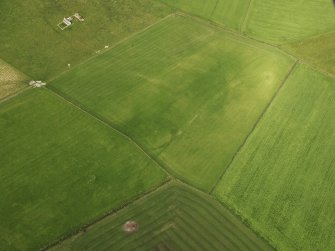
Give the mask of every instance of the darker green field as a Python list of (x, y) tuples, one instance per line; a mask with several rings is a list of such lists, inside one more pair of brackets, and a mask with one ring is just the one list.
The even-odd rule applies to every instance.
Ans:
[[(36, 0), (32, 1), (10, 0), (1, 0), (0, 5), (0, 57), (25, 73), (35, 78), (47, 81), (67, 69), (69, 63), (73, 66), (93, 55), (98, 51), (104, 51), (106, 45), (111, 46), (135, 32), (140, 30), (157, 21), (171, 12), (170, 8), (154, 0), (132, 0), (112, 1), (98, 0), (94, 1), (84, 0), (62, 0), (54, 1)], [(77, 12), (84, 16), (85, 22), (76, 22), (69, 28), (63, 31), (56, 26), (65, 17), (70, 16)]]
[(51, 83), (54, 88), (79, 102), (89, 110), (101, 116), (141, 144), (145, 150), (162, 160), (169, 170), (183, 179), (205, 190), (209, 191), (225, 168), (280, 85), (294, 63), (292, 59), (279, 51), (232, 35), (188, 17), (174, 16), (163, 21), (145, 32), (104, 54), (59, 77)]
[[(113, 215), (108, 217), (61, 244), (51, 249), (52, 251), (69, 250), (97, 250), (101, 251), (108, 250), (128, 251), (133, 250), (229, 250), (273, 250), (268, 244), (249, 229), (219, 203), (207, 195), (194, 190), (179, 183), (171, 182), (155, 192)], [(127, 233), (123, 231), (122, 226), (127, 220), (132, 220), (137, 222), (139, 226), (137, 232), (131, 233)]]
[(251, 223), (254, 228), (262, 232), (273, 244), (279, 250), (335, 250), (335, 236), (333, 230), (335, 219), (334, 211), (335, 207), (333, 198), (335, 190), (335, 165), (334, 160), (335, 138), (334, 128), (335, 118), (335, 81), (301, 64), (292, 74), (275, 101), (250, 137), (247, 143), (230, 167), (214, 193), (223, 201), (236, 210)]
[(109, 211), (118, 207), (137, 196), (158, 185), (166, 179), (166, 174), (131, 142), (108, 127), (64, 101), (47, 90), (34, 89), (25, 92), (1, 104), (0, 109), (0, 137), (1, 141), (0, 154), (1, 197), (0, 204), (0, 250), (35, 250), (47, 244)]

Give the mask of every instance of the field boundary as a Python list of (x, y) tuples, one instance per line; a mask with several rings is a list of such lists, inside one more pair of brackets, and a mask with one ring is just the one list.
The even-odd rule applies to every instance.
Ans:
[(248, 8), (242, 22), (240, 29), (240, 33), (243, 34), (244, 34), (245, 28), (246, 30), (247, 23), (249, 19), (250, 13), (252, 9), (253, 2), (254, 2), (253, 0), (249, 0), (249, 3)]
[(175, 180), (176, 183), (181, 183), (186, 186), (190, 189), (193, 190), (198, 193), (202, 194), (202, 195), (212, 199), (219, 203), (221, 205), (234, 216), (243, 224), (253, 232), (260, 238), (262, 239), (272, 247), (274, 248), (274, 245), (266, 238), (259, 232), (255, 230), (247, 220), (248, 219), (243, 218), (241, 214), (238, 213), (235, 209), (231, 207), (227, 204), (222, 201), (220, 201), (217, 197), (212, 194), (207, 193), (200, 189), (182, 181), (183, 180)]
[(4, 103), (9, 100), (22, 93), (30, 89), (32, 89), (32, 87), (30, 86), (26, 86), (22, 88), (23, 89), (18, 90), (15, 92), (9, 95), (4, 97), (5, 98), (0, 99), (0, 104)]
[(84, 232), (88, 230), (87, 229), (103, 220), (108, 217), (116, 214), (120, 211), (133, 204), (146, 198), (157, 191), (166, 187), (169, 186), (174, 179), (171, 177), (169, 177), (159, 185), (153, 187), (147, 191), (134, 197), (131, 199), (125, 202), (120, 206), (116, 208), (111, 210), (87, 223), (80, 226), (54, 241), (39, 249), (41, 251), (45, 251), (50, 249), (58, 245), (76, 235), (80, 233), (80, 232)]
[(216, 29), (227, 33), (233, 36), (229, 39), (245, 44), (247, 46), (255, 48), (255, 47), (261, 50), (267, 49), (266, 48), (275, 50), (293, 59), (297, 60), (298, 58), (279, 47), (268, 43), (243, 34), (235, 30), (228, 28), (222, 24), (218, 22), (200, 17), (184, 12), (177, 12), (176, 15), (177, 15), (190, 18), (197, 21), (199, 23), (212, 27)]
[(149, 29), (157, 25), (167, 19), (171, 17), (176, 16), (176, 12), (174, 12), (162, 18), (146, 27), (138, 31), (133, 33), (126, 37), (120, 40), (111, 46), (107, 49), (104, 49), (103, 52), (94, 54), (90, 57), (87, 58), (81, 62), (72, 67), (51, 78), (45, 81), (49, 82), (53, 81), (67, 72), (77, 68), (83, 64), (115, 48), (119, 46), (125, 42), (138, 35), (143, 33)]
[(211, 12), (210, 17), (212, 17), (216, 9), (219, 2), (219, 0), (216, 0), (216, 2)]
[(304, 41), (318, 38), (324, 36), (326, 36), (330, 34), (335, 33), (335, 31), (334, 30), (330, 30), (322, 33), (317, 33), (317, 34), (302, 38), (302, 39), (290, 41), (291, 42), (285, 42), (280, 44), (280, 46), (283, 46), (291, 44), (304, 42)]
[(1, 56), (0, 61), (2, 61), (10, 67), (16, 72), (21, 75), (22, 75), (27, 79), (27, 83), (25, 85), (22, 79), (22, 81), (23, 87), (18, 90), (14, 91), (14, 93), (10, 94), (9, 95), (2, 98), (0, 98), (0, 104), (1, 104), (14, 97), (31, 88), (30, 87), (28, 84), (29, 79), (33, 79), (32, 77), (24, 72), (17, 68), (13, 65), (7, 61), (5, 60), (4, 60)]
[(1, 60), (7, 64), (7, 65), (11, 67), (16, 71), (24, 75), (25, 77), (33, 79), (31, 75), (26, 73), (19, 69), (17, 67), (5, 60), (1, 57), (0, 60)]
[(276, 98), (285, 84), (287, 80), (292, 73), (296, 68), (296, 66), (300, 63), (298, 59), (292, 66), (289, 71), (286, 75), (278, 88), (264, 109), (257, 119), (253, 126), (247, 135), (242, 143), (234, 154), (230, 161), (222, 173), (214, 184), (210, 191), (210, 194), (214, 194), (213, 193), (216, 187), (235, 159), (236, 157), (244, 146), (254, 131), (259, 123), (262, 119), (268, 110), (271, 106), (273, 102)]
[(53, 94), (69, 104), (73, 106), (77, 109), (85, 113), (96, 120), (108, 127), (112, 129), (115, 132), (126, 139), (131, 143), (135, 145), (140, 151), (160, 168), (163, 172), (169, 176), (173, 176), (168, 170), (170, 169), (166, 167), (164, 167), (166, 166), (154, 157), (149, 154), (141, 144), (136, 141), (131, 137), (125, 133), (111, 122), (104, 117), (92, 111), (79, 102), (65, 94), (60, 91), (54, 87), (49, 85), (45, 87)]
[[(134, 199), (126, 202), (121, 206), (108, 212), (86, 224), (84, 224), (80, 227), (67, 234), (63, 236), (57, 240), (44, 247), (39, 250), (42, 251), (46, 251), (63, 243), (81, 233), (85, 233), (87, 231), (92, 227), (105, 219), (116, 215), (130, 206), (140, 202), (155, 194), (160, 190), (167, 189), (171, 186), (182, 186), (207, 199), (211, 199), (223, 207), (223, 209), (230, 213), (234, 217), (243, 225), (245, 225), (248, 230), (254, 233), (257, 237), (261, 239), (271, 247), (274, 248), (274, 247), (262, 234), (258, 232), (239, 214), (232, 208), (223, 202), (219, 200), (214, 196), (209, 194), (178, 179), (171, 177), (160, 184), (140, 195), (135, 197)], [(254, 240), (248, 239), (252, 242)], [(231, 219), (225, 219), (229, 221)]]
[(301, 63), (308, 66), (309, 67), (315, 71), (316, 71), (321, 74), (327, 76), (332, 79), (335, 80), (335, 75), (323, 69), (319, 65), (307, 62), (303, 59), (297, 56), (295, 56), (293, 52), (288, 49), (283, 48), (279, 47), (277, 47), (281, 50), (285, 52), (290, 55), (292, 56), (290, 57), (296, 58)]
[(319, 66), (308, 62), (306, 61), (302, 58), (295, 55), (290, 51), (289, 50), (282, 47), (282, 45), (277, 45), (273, 44), (254, 38), (242, 33), (235, 30), (229, 28), (218, 22), (194, 15), (191, 14), (187, 12), (186, 12), (179, 11), (174, 14), (182, 16), (189, 17), (198, 21), (219, 29), (232, 35), (236, 37), (235, 40), (245, 44), (246, 45), (252, 47), (256, 47), (251, 43), (246, 42), (248, 41), (237, 40), (237, 38), (240, 38), (245, 40), (249, 40), (254, 42), (258, 45), (257, 49), (261, 49), (261, 47), (266, 48), (266, 47), (274, 49), (289, 57), (302, 63), (310, 67), (316, 71), (324, 75), (326, 75), (335, 80), (335, 75), (323, 69)]
[[(181, 176), (159, 159), (159, 155), (154, 156), (143, 146), (135, 140), (130, 136), (125, 133), (119, 128), (110, 121), (103, 116), (97, 113), (92, 111), (82, 104), (73, 98), (59, 90), (53, 86), (47, 85), (45, 88), (49, 90), (53, 94), (59, 98), (64, 102), (66, 102), (82, 112), (86, 113), (88, 115), (106, 126), (110, 128), (115, 132), (126, 139), (131, 143), (135, 145), (141, 152), (158, 166), (166, 175), (190, 186), (194, 186), (191, 184)], [(209, 190), (202, 190), (205, 193), (209, 194)], [(201, 190), (201, 188), (196, 189)]]

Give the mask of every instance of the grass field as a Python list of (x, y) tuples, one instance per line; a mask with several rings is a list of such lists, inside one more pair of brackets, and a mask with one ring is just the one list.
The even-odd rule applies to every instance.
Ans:
[(179, 9), (213, 21), (221, 23), (227, 27), (239, 30), (242, 28), (243, 22), (247, 12), (251, 0), (236, 0), (232, 1), (226, 0), (209, 0), (205, 1), (201, 0), (159, 0), (162, 2)]
[[(242, 222), (230, 213), (227, 209), (207, 195), (196, 191), (179, 183), (171, 182), (164, 187), (117, 213), (108, 217), (58, 246), (52, 249), (52, 251), (69, 250), (100, 250), (98, 251), (111, 250), (127, 251), (134, 250), (233, 250), (273, 250), (268, 244), (245, 226)], [(122, 225), (130, 219), (135, 221), (139, 224), (139, 228), (138, 232), (132, 233), (125, 233), (122, 229)]]
[[(95, 54), (99, 50), (103, 50), (105, 45), (111, 46), (127, 36), (139, 30), (144, 28), (170, 13), (170, 8), (154, 0), (130, 0), (114, 1), (99, 0), (95, 1), (83, 0), (62, 0), (54, 1), (36, 0), (32, 1), (10, 0), (0, 0), (0, 57), (22, 71), (37, 79), (48, 80), (68, 68), (68, 64), (75, 65)], [(84, 16), (85, 22), (76, 22), (68, 29), (62, 31), (56, 26), (63, 18), (73, 15), (76, 11)]]
[(1, 193), (0, 208), (0, 250), (36, 250), (67, 233), (113, 209), (119, 207), (129, 200), (160, 184), (166, 178), (166, 174), (141, 151), (132, 143), (92, 117), (75, 108), (47, 90), (34, 89), (26, 91), (15, 97), (2, 103), (0, 107), (0, 138), (2, 147), (0, 147), (0, 174), (1, 178), (0, 189)]
[(295, 55), (320, 68), (334, 75), (335, 75), (335, 28), (333, 32), (326, 34), (290, 44), (283, 45), (283, 48), (288, 50)]
[(224, 176), (215, 192), (220, 199), (236, 210), (248, 220), (252, 226), (260, 231), (280, 250), (335, 250), (335, 235), (333, 229), (335, 222), (334, 208), (335, 176), (334, 151), (335, 147), (334, 118), (335, 106), (335, 81), (301, 64), (293, 73), (274, 102)]
[(84, 105), (90, 110), (104, 117), (116, 126), (142, 144), (146, 150), (159, 157), (170, 167), (172, 172), (200, 188), (207, 190), (211, 188), (224, 169), (279, 86), (292, 65), (293, 60), (276, 50), (236, 37), (188, 17), (176, 16), (167, 19), (135, 38), (63, 75), (52, 82), (52, 86)]
[(28, 81), (29, 78), (9, 65), (7, 63), (0, 59), (0, 100), (20, 90), (28, 85), (29, 79)]
[(303, 39), (307, 37), (335, 30), (335, 18), (333, 2), (330, 0), (317, 0), (301, 1), (283, 0), (279, 1), (269, 0), (252, 0), (244, 31), (249, 35), (268, 42), (279, 44)]
[[(123, 251), (136, 250), (219, 250), (269, 250), (294, 251), (335, 250), (335, 203), (333, 199), (335, 192), (335, 11), (332, 0), (280, 0), (56, 0), (0, 0), (0, 192), (0, 251), (65, 250)], [(56, 24), (78, 12), (85, 18), (83, 22), (76, 20), (68, 29), (62, 30)], [(139, 222), (139, 230), (133, 234), (123, 232), (122, 226), (128, 219)], [(31, 79), (47, 82), (44, 88), (27, 88)]]

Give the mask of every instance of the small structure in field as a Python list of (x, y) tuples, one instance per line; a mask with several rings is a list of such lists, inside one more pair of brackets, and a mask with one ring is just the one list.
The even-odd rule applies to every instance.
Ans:
[(125, 223), (124, 224), (122, 228), (124, 232), (131, 233), (136, 232), (138, 229), (138, 223), (134, 221), (128, 221)]
[(78, 13), (76, 13), (72, 16), (78, 19), (80, 21), (84, 21), (84, 18)]
[(73, 18), (71, 17), (64, 17), (63, 21), (62, 22), (58, 24), (58, 27), (62, 30), (63, 30), (73, 24), (72, 23)]
[(34, 88), (38, 88), (42, 87), (46, 85), (47, 84), (41, 81), (35, 81), (33, 80), (29, 82), (29, 85), (33, 87)]
[(62, 22), (58, 24), (58, 27), (62, 30), (63, 30), (72, 25), (73, 23), (74, 18), (75, 18), (82, 22), (83, 20), (84, 22), (84, 18), (78, 13), (75, 13), (75, 14), (69, 17), (64, 17), (63, 21)]

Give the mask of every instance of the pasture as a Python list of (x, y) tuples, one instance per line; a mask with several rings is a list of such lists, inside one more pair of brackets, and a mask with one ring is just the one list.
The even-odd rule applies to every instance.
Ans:
[(222, 179), (215, 191), (215, 195), (243, 216), (255, 230), (261, 231), (272, 244), (279, 250), (335, 250), (335, 235), (333, 229), (335, 222), (334, 208), (335, 174), (334, 152), (335, 146), (334, 118), (335, 106), (335, 81), (319, 73), (304, 65), (299, 65), (294, 71), (255, 130)]
[(0, 250), (36, 250), (104, 214), (118, 207), (160, 184), (165, 180), (167, 175), (149, 158), (130, 141), (89, 115), (81, 111), (46, 89), (33, 89), (24, 92), (11, 99), (0, 104), (0, 157), (1, 194), (0, 207)]
[(27, 86), (29, 81), (29, 78), (0, 59), (0, 100), (5, 98), (11, 95)]
[(308, 37), (328, 32), (335, 30), (335, 18), (333, 2), (326, 0), (316, 0), (302, 1), (282, 0), (278, 1), (270, 0), (252, 0), (250, 6), (249, 13), (245, 21), (246, 24), (243, 32), (250, 36), (275, 44), (281, 44), (305, 39)]
[[(105, 46), (111, 46), (128, 36), (148, 26), (169, 14), (171, 10), (165, 5), (154, 0), (132, 0), (112, 1), (98, 0), (94, 1), (84, 0), (63, 0), (53, 1), (37, 0), (33, 1), (9, 0), (1, 0), (0, 5), (0, 57), (23, 72), (34, 78), (47, 81), (62, 72), (68, 69), (68, 63), (73, 66), (94, 55), (99, 51), (104, 51)], [(77, 12), (84, 16), (85, 22), (76, 22), (70, 27), (63, 31), (56, 26), (65, 17), (70, 16)]]
[(201, 0), (191, 0), (193, 1), (185, 0), (160, 0), (160, 1), (178, 9), (187, 12), (207, 19), (212, 21), (220, 23), (227, 27), (237, 30), (241, 30), (244, 22), (245, 17), (247, 14), (250, 3), (250, 0), (236, 0), (232, 1), (226, 0), (209, 0), (205, 1)]
[[(266, 242), (249, 229), (238, 219), (230, 213), (227, 209), (207, 195), (181, 184), (177, 182), (171, 182), (148, 196), (137, 201), (125, 209), (118, 212), (106, 218), (58, 246), (56, 246), (49, 251), (76, 250), (98, 251), (111, 250), (200, 250), (251, 250), (264, 251), (273, 249)], [(122, 225), (129, 220), (134, 220), (138, 225), (138, 231), (131, 233), (124, 232)]]
[(233, 35), (186, 16), (177, 15), (168, 18), (141, 34), (119, 46), (62, 75), (51, 83), (52, 87), (84, 106), (90, 111), (103, 117), (119, 129), (141, 144), (144, 149), (163, 161), (163, 165), (180, 178), (204, 190), (209, 191), (225, 168), (278, 88), (294, 63), (292, 59), (278, 50)]
[[(335, 139), (335, 61), (334, 54), (335, 11), (331, 0), (292, 1), (288, 0), (63, 0), (0, 0), (0, 192), (0, 250), (11, 251), (42, 250), (125, 250), (299, 250), (335, 250), (335, 201), (335, 166), (334, 161)], [(63, 19), (78, 13), (85, 18), (62, 30), (57, 26)], [(122, 227), (126, 221), (136, 221), (134, 233), (126, 233)], [(40, 80), (48, 84), (41, 88), (26, 88), (30, 80)]]

